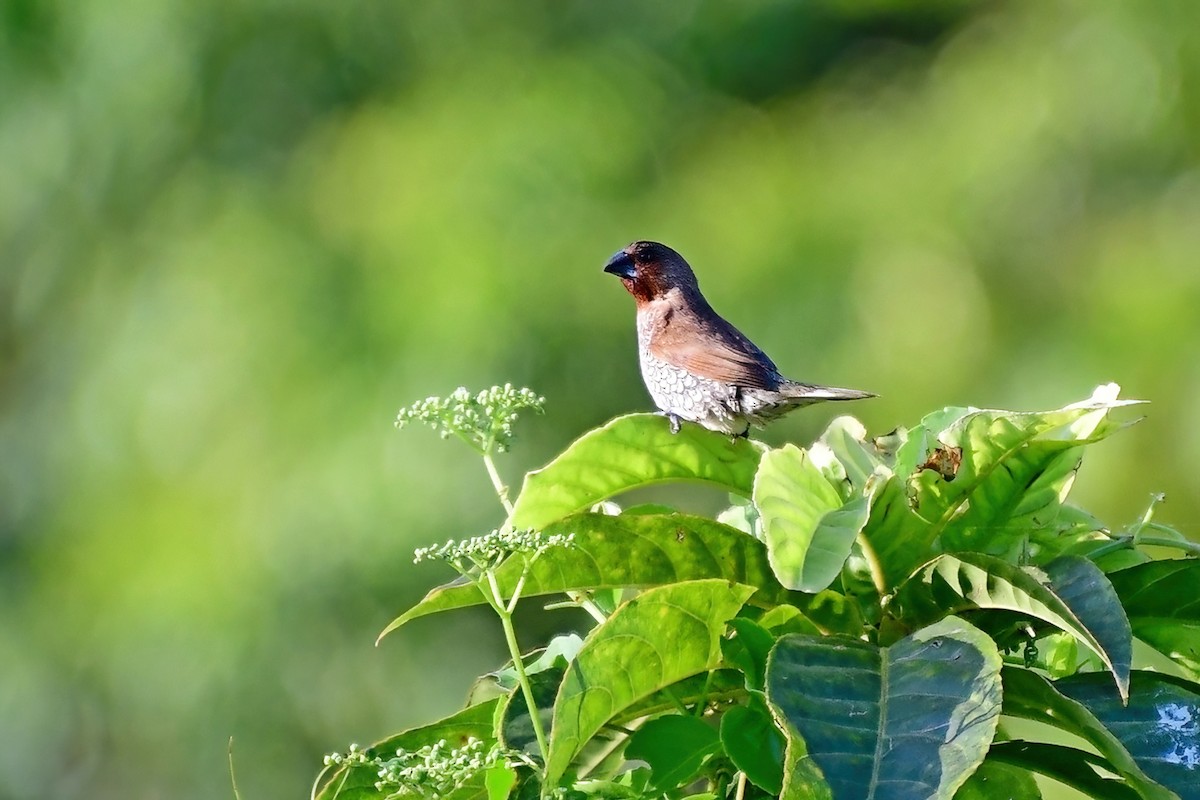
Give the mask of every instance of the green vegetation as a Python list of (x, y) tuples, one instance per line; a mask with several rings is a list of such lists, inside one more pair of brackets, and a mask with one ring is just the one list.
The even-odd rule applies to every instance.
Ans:
[[(442, 563), (411, 564), (415, 547), (485, 533), (500, 524), (490, 479), (468, 447), (444, 447), (426, 430), (387, 435), (399, 402), (507, 381), (536, 388), (548, 405), (497, 463), (517, 500), (523, 473), (548, 462), (582, 433), (620, 415), (654, 410), (639, 377), (631, 300), (601, 267), (611, 253), (638, 237), (664, 241), (688, 255), (712, 304), (795, 378), (878, 392), (852, 411), (874, 435), (945, 405), (1052, 409), (1110, 379), (1150, 404), (1145, 425), (1092, 450), (1071, 498), (1106, 522), (1136, 522), (1151, 491), (1165, 494), (1144, 534), (1160, 521), (1200, 539), (1200, 228), (1200, 4), (1192, 0), (510, 0), (494, 3), (317, 0), (7, 0), (0, 4), (0, 743), (0, 797), (13, 800), (211, 800), (230, 797), (229, 749), (242, 800), (306, 797), (322, 754), (426, 723), (462, 706), (471, 680), (508, 659), (504, 632), (485, 603), (415, 621), (374, 647), (380, 630), (454, 572)], [(711, 523), (729, 504), (723, 491), (666, 480), (621, 502), (663, 502)], [(586, 609), (546, 613), (526, 601), (513, 620), (525, 650), (590, 624)], [(770, 446), (813, 443), (842, 409), (818, 406), (787, 417), (761, 435)], [(1149, 596), (1130, 622), (1141, 642), (1177, 635)], [(771, 565), (736, 540), (727, 544), (753, 586)], [(682, 576), (706, 574), (701, 552)], [(821, 577), (808, 556), (795, 572)], [(742, 505), (720, 519), (741, 526)]]
[[(385, 635), (417, 617), (485, 603), (499, 616), (513, 660), (477, 681), (466, 709), (446, 719), (325, 760), (320, 800), (571, 798), (855, 800), (885, 794), (898, 800), (1040, 797), (1036, 774), (1101, 800), (1117, 797), (1189, 800), (1200, 797), (1200, 680), (1194, 638), (1200, 623), (1200, 547), (1146, 515), (1127, 530), (1113, 530), (1068, 500), (1084, 449), (1126, 426), (1109, 414), (1131, 404), (1109, 383), (1085, 401), (1040, 414), (949, 407), (878, 439), (853, 418), (840, 417), (807, 449), (723, 437), (691, 424), (673, 436), (665, 419), (647, 413), (622, 417), (581, 437), (544, 468), (528, 474), (515, 504), (497, 477), (494, 487), (507, 515), (503, 527), (487, 535), (419, 550), (416, 558), (447, 561), (464, 579), (440, 587), (387, 628)], [(496, 477), (492, 454), (510, 441), (519, 409), (541, 406), (540, 397), (507, 386), (474, 395), (462, 390), (400, 412), (469, 442)], [(546, 649), (522, 653), (512, 619), (519, 598), (561, 594), (595, 617), (587, 637), (559, 636)], [(657, 506), (617, 507), (613, 495), (665, 481), (700, 481), (729, 492), (732, 504), (712, 520)], [(1178, 666), (1175, 676), (1134, 655), (1134, 634)], [(1059, 732), (1015, 736), (1015, 727), (1031, 719)]]

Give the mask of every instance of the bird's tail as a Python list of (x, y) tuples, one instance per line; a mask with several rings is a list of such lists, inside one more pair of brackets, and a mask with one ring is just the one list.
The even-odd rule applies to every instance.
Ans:
[(783, 393), (790, 399), (812, 402), (831, 400), (836, 401), (867, 399), (878, 396), (873, 393), (852, 389), (811, 385), (795, 382), (789, 382), (783, 389)]

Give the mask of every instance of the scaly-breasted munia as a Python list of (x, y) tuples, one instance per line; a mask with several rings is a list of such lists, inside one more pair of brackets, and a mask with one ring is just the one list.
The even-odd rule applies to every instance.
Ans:
[(796, 408), (827, 400), (853, 400), (875, 396), (868, 392), (800, 383), (783, 377), (771, 359), (736, 328), (716, 313), (702, 295), (692, 269), (680, 254), (663, 244), (639, 240), (613, 255), (603, 270), (618, 276), (636, 301), (639, 355), (642, 377), (656, 405), (669, 420), (672, 432), (678, 432), (681, 420), (693, 421), (713, 431), (744, 437), (751, 425), (759, 427)]

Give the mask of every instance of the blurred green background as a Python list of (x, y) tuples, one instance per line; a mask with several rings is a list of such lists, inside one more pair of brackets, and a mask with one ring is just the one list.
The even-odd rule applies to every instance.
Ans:
[[(769, 442), (806, 441), (846, 409), (879, 434), (947, 404), (1042, 409), (1081, 399), (1108, 379), (1151, 401), (1146, 422), (1097, 448), (1076, 487), (1079, 500), (1115, 525), (1137, 517), (1152, 490), (1169, 495), (1159, 517), (1195, 536), (1200, 518), (1200, 59), (1200, 3), (1158, 2), (899, 0), (453, 3), (4, 0), (0, 16), (0, 798), (229, 798), (226, 747), (231, 735), (243, 799), (303, 797), (324, 753), (451, 712), (474, 676), (502, 662), (500, 633), (484, 614), (461, 613), (417, 623), (374, 648), (374, 635), (446, 573), (410, 563), (413, 546), (492, 528), (501, 517), (484, 472), (470, 453), (422, 431), (392, 432), (395, 409), (426, 395), (511, 381), (546, 394), (548, 415), (528, 421), (502, 469), (513, 483), (587, 428), (650, 405), (636, 369), (632, 301), (600, 267), (612, 252), (637, 237), (664, 240), (690, 258), (711, 301), (797, 378), (876, 390), (880, 400), (798, 413), (763, 435)], [(532, 618), (527, 643), (572, 620)]]

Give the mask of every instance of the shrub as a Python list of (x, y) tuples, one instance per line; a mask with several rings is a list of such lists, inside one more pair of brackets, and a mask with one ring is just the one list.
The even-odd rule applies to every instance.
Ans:
[[(465, 441), (482, 456), (506, 512), (502, 527), (479, 538), (419, 550), (417, 557), (443, 560), (461, 574), (394, 621), (383, 634), (419, 617), (487, 603), (501, 620), (513, 661), (478, 686), (465, 710), (366, 748), (328, 757), (315, 791), (322, 798), (792, 798), (1037, 798), (1036, 772), (1097, 798), (1200, 798), (1200, 547), (1153, 519), (1154, 502), (1136, 524), (1115, 531), (1067, 500), (1084, 448), (1127, 426), (1109, 415), (1128, 404), (1110, 384), (1085, 401), (1040, 414), (949, 407), (883, 437), (871, 438), (854, 418), (838, 417), (808, 449), (725, 437), (689, 424), (672, 436), (663, 417), (626, 415), (584, 435), (544, 468), (530, 473), (512, 503), (492, 460), (508, 443), (518, 411), (541, 408), (541, 397), (507, 387), (425, 401), (401, 412), (398, 425), (418, 420)], [(597, 622), (585, 638), (563, 634), (538, 653), (522, 654), (511, 619), (518, 598), (559, 598), (588, 610)], [(712, 519), (647, 505), (621, 509), (609, 499), (639, 486), (697, 480), (730, 494), (730, 506)], [(1175, 662), (1178, 676), (1148, 669), (1134, 658), (1135, 637)]]

